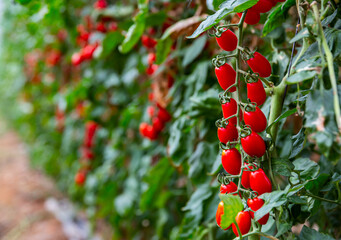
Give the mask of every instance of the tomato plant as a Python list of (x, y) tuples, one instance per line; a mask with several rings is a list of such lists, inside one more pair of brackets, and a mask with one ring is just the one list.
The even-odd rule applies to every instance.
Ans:
[(341, 237), (340, 222), (341, 141), (340, 92), (339, 70), (341, 55), (339, 44), (341, 20), (338, 1), (247, 0), (227, 1), (222, 0), (190, 1), (167, 0), (163, 1), (63, 0), (40, 1), (34, 0), (17, 0), (4, 2), (0, 65), (0, 105), (2, 114), (28, 143), (33, 166), (43, 170), (57, 181), (58, 185), (87, 215), (94, 223), (102, 218), (114, 228), (112, 239), (265, 239), (337, 239)]

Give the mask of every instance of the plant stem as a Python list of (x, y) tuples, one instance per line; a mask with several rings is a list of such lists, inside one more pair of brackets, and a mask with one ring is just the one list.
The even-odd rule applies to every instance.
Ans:
[(239, 235), (239, 239), (242, 240), (243, 239), (243, 235), (242, 235), (239, 227), (235, 219), (234, 222), (234, 223), (237, 229), (238, 235)]
[(339, 100), (337, 86), (337, 81), (335, 73), (334, 65), (333, 61), (334, 61), (332, 53), (330, 50), (325, 37), (320, 19), (318, 7), (317, 8), (317, 3), (314, 1), (311, 5), (312, 8), (315, 16), (315, 18), (319, 28), (319, 34), (326, 57), (328, 66), (329, 75), (333, 91), (334, 103), (334, 109), (335, 113), (336, 121), (339, 131), (341, 131), (341, 117)]
[(307, 192), (306, 192), (303, 194), (309, 197), (311, 197), (317, 199), (321, 201), (323, 201), (339, 205), (341, 205), (341, 203), (337, 201), (332, 200), (324, 198), (311, 194)]
[[(265, 237), (272, 240), (280, 240), (277, 238), (272, 236), (261, 232), (255, 231), (253, 232), (248, 233), (242, 236), (244, 237), (248, 237), (256, 235)], [(236, 240), (240, 240), (240, 238), (238, 237), (236, 238), (234, 239)]]

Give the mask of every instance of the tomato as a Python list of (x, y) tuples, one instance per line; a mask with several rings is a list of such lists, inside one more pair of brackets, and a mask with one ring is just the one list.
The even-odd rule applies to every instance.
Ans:
[(231, 148), (233, 149), (223, 150), (222, 155), (222, 165), (226, 172), (232, 175), (236, 175), (240, 173), (241, 169), (241, 155), (237, 149), (235, 148)]
[(251, 110), (250, 112), (244, 111), (244, 120), (245, 124), (250, 126), (253, 132), (261, 132), (265, 130), (267, 126), (267, 120), (264, 114), (259, 108), (260, 107), (256, 107), (256, 110), (252, 112)]
[(81, 51), (82, 56), (84, 60), (88, 60), (92, 59), (93, 55), (93, 54), (95, 51), (98, 45), (96, 44), (92, 44), (94, 45), (88, 45), (84, 47)]
[(94, 136), (97, 130), (98, 126), (98, 124), (97, 123), (93, 121), (88, 121), (85, 126), (84, 143), (85, 146), (90, 148), (91, 146), (92, 148)]
[(220, 187), (220, 192), (221, 194), (230, 193), (236, 192), (238, 188), (236, 184), (233, 182), (228, 183), (230, 184), (224, 185), (222, 184)]
[[(264, 201), (262, 199), (258, 198), (253, 198), (255, 199), (248, 199), (247, 202), (248, 206), (254, 211), (256, 211), (260, 209), (264, 204)], [(260, 219), (258, 221), (261, 225), (265, 225), (267, 222), (269, 218), (269, 214), (267, 214)], [(254, 212), (250, 211), (251, 217), (254, 218)]]
[(220, 141), (221, 142), (225, 144), (226, 144), (230, 141), (234, 141), (238, 139), (238, 131), (236, 127), (232, 124), (230, 123), (224, 128), (218, 128), (217, 134)]
[(218, 44), (223, 50), (228, 51), (232, 51), (236, 49), (238, 43), (238, 39), (236, 35), (231, 30), (224, 28), (224, 32), (222, 33), (220, 37), (216, 37), (216, 40)]
[[(242, 235), (247, 234), (249, 231), (251, 227), (251, 217), (249, 212), (247, 211), (240, 211), (236, 217), (236, 222), (239, 228)], [(235, 235), (238, 236), (239, 236), (237, 229), (238, 228), (234, 225), (236, 224), (232, 224), (232, 229)]]
[(257, 132), (252, 131), (250, 135), (243, 138), (241, 138), (241, 144), (244, 150), (249, 156), (254, 157), (261, 157), (265, 154), (266, 148), (265, 142), (264, 141), (261, 136), (256, 133)]
[[(242, 174), (241, 183), (244, 188), (249, 189), (250, 187), (250, 172), (247, 167), (244, 167), (243, 173)], [(244, 166), (247, 166), (246, 162), (245, 164), (244, 162)], [(251, 167), (250, 167), (251, 169), (253, 168)]]
[[(216, 67), (215, 70), (216, 76), (218, 80), (218, 82), (222, 89), (225, 90), (235, 83), (236, 79), (236, 74), (235, 70), (228, 64), (226, 62), (225, 64), (219, 67)], [(232, 87), (229, 91), (229, 92), (233, 92), (236, 91), (236, 87)]]
[(157, 71), (158, 67), (158, 65), (154, 64), (150, 65), (149, 65), (146, 70), (147, 75), (152, 75)]
[(76, 184), (80, 186), (84, 185), (84, 184), (86, 180), (86, 172), (84, 171), (78, 171), (76, 175), (75, 174), (75, 179), (74, 179)]
[(268, 60), (261, 54), (257, 52), (255, 52), (253, 57), (246, 61), (252, 70), (254, 72), (259, 74), (259, 76), (265, 78), (270, 76), (272, 71), (272, 68)]
[(259, 169), (255, 171), (250, 173), (250, 186), (252, 190), (257, 192), (259, 194), (257, 195), (262, 195), (264, 193), (270, 192), (272, 191), (272, 187), (271, 182), (262, 169)]
[[(250, 25), (254, 25), (258, 23), (260, 20), (260, 13), (251, 9), (249, 9), (246, 15), (244, 22)], [(242, 14), (243, 13), (237, 13), (237, 14), (241, 19)]]
[(104, 33), (107, 31), (105, 24), (103, 22), (99, 22), (98, 24), (97, 22), (96, 29), (98, 31)]
[(147, 132), (148, 124), (144, 122), (140, 124), (139, 129), (140, 133), (142, 136), (146, 136), (147, 134)]
[(83, 61), (82, 55), (79, 53), (74, 53), (71, 58), (72, 65), (77, 66)]
[[(231, 97), (228, 103), (222, 104), (222, 109), (224, 119), (229, 117), (236, 114), (237, 112), (237, 102), (232, 98)], [(234, 118), (229, 119), (229, 123), (236, 125), (237, 123), (237, 117), (232, 117)]]
[(91, 149), (89, 148), (84, 147), (80, 150), (82, 151), (82, 158), (85, 159), (89, 159), (87, 160), (93, 159), (94, 155)]
[(159, 110), (157, 116), (161, 121), (166, 122), (170, 121), (171, 120), (171, 116), (168, 111), (164, 108), (160, 106), (158, 106)]
[[(224, 205), (223, 201), (221, 201), (218, 206), (216, 214), (216, 220), (217, 224), (221, 229), (221, 216), (224, 215)], [(225, 230), (229, 229), (231, 226), (231, 225), (227, 228), (223, 230)]]
[(156, 132), (160, 132), (164, 127), (164, 125), (163, 121), (162, 121), (158, 118), (157, 117), (153, 119), (152, 124), (152, 125)]
[(156, 59), (156, 54), (154, 53), (149, 53), (148, 56), (148, 65), (152, 65), (155, 61)]
[(254, 12), (255, 11), (262, 13), (265, 13), (269, 11), (270, 11), (273, 6), (273, 2), (270, 0), (259, 0), (256, 5), (255, 5), (251, 8)]
[(111, 22), (108, 27), (108, 31), (112, 32), (117, 31), (118, 27), (118, 24), (115, 22)]
[(141, 38), (142, 45), (147, 48), (154, 48), (156, 46), (157, 42), (157, 41), (150, 37), (146, 35), (143, 35)]
[(95, 2), (94, 7), (94, 8), (99, 9), (105, 9), (107, 7), (107, 3), (106, 0), (99, 0)]
[(263, 85), (260, 79), (256, 82), (252, 83), (247, 83), (247, 97), (251, 100), (249, 101), (254, 102), (258, 105), (256, 106), (260, 106), (265, 102), (266, 98), (266, 93)]

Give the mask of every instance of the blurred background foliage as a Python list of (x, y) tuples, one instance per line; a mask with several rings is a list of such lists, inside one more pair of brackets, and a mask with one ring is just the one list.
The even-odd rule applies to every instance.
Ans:
[[(219, 202), (217, 174), (222, 171), (215, 121), (222, 115), (217, 95), (220, 89), (215, 78), (211, 58), (219, 52), (214, 38), (203, 35), (194, 40), (186, 39), (206, 16), (215, 12), (216, 1), (137, 1), (107, 1), (108, 7), (101, 9), (94, 6), (95, 2), (82, 0), (4, 0), (3, 5), (1, 52), (0, 57), (0, 98), (1, 116), (10, 122), (28, 144), (33, 166), (44, 171), (55, 179), (59, 187), (83, 209), (92, 220), (105, 219), (114, 228), (113, 239), (233, 239), (233, 234), (231, 230), (225, 232), (215, 225), (215, 212)], [(278, 161), (273, 161), (273, 168), (282, 188), (289, 186), (284, 176), (290, 176), (292, 161), (301, 158), (309, 158), (315, 161), (319, 167), (314, 177), (313, 191), (317, 195), (325, 192), (327, 197), (335, 198), (337, 191), (333, 183), (341, 181), (341, 147), (340, 134), (337, 128), (332, 102), (332, 92), (327, 68), (321, 65), (317, 43), (310, 37), (310, 47), (295, 69), (318, 67), (321, 73), (295, 77), (297, 84), (289, 88), (282, 112), (297, 113), (280, 119), (280, 129), (277, 142)], [(246, 27), (245, 45), (260, 52), (271, 60), (274, 71), (270, 80), (277, 85), (286, 73), (291, 53), (291, 40), (295, 35), (297, 15), (291, 6), (296, 3), (287, 0), (287, 10), (269, 18), (263, 13), (261, 22), (266, 24), (264, 30), (260, 27)], [(320, 230), (338, 238), (340, 234), (340, 207), (316, 200), (295, 198), (295, 194), (281, 216), (269, 222), (265, 230), (271, 233), (277, 229), (287, 234), (292, 225), (304, 222), (309, 216), (309, 221), (318, 225)], [(166, 108), (173, 117), (155, 141), (151, 141), (139, 135), (139, 125), (143, 122), (150, 122), (148, 106)], [(333, 52), (337, 76), (340, 62), (341, 24), (338, 11), (329, 11), (324, 24), (328, 42)], [(74, 66), (71, 59), (85, 44), (81, 42), (82, 28), (91, 33), (88, 42), (92, 44), (99, 43), (90, 60)], [(86, 157), (82, 145), (86, 134), (85, 127), (90, 120), (99, 124), (92, 149), (94, 158)], [(141, 35), (159, 40), (155, 48), (150, 48), (141, 43)], [(83, 186), (76, 185), (74, 179), (80, 170), (86, 170), (86, 180)], [(153, 75), (147, 72), (151, 67), (149, 60), (150, 53), (156, 53), (157, 66)], [(262, 108), (265, 114), (269, 114), (270, 102), (269, 98)], [(227, 19), (237, 22), (238, 18), (231, 13)], [(313, 24), (313, 18), (311, 14), (307, 16), (307, 24)], [(104, 32), (97, 26), (103, 22), (107, 28)], [(283, 239), (289, 239), (290, 234), (279, 236)], [(297, 39), (299, 48), (304, 36)], [(272, 24), (281, 19), (281, 26)], [(338, 82), (338, 92), (341, 93), (341, 86)], [(151, 102), (151, 92), (154, 98)]]

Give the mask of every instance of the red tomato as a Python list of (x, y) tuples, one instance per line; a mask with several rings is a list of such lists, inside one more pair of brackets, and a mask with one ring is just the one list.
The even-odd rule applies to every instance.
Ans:
[(86, 147), (91, 148), (93, 144), (93, 140), (98, 127), (98, 125), (97, 123), (93, 121), (90, 121), (86, 123), (85, 127), (84, 144)]
[(93, 159), (94, 155), (91, 149), (86, 147), (84, 147), (81, 149), (82, 153), (82, 158), (85, 159), (89, 159), (87, 160)]
[(220, 192), (221, 194), (230, 193), (236, 192), (238, 188), (236, 184), (233, 182), (228, 183), (230, 184), (224, 185), (222, 184), (220, 187)]
[(79, 53), (74, 53), (71, 58), (72, 65), (77, 66), (83, 61), (82, 55)]
[[(224, 118), (227, 118), (231, 116), (236, 114), (237, 112), (237, 102), (232, 98), (230, 98), (230, 101), (224, 104), (222, 104), (222, 109)], [(237, 117), (232, 117), (234, 118), (229, 119), (229, 123), (236, 125), (237, 123)]]
[(152, 125), (156, 132), (160, 132), (164, 127), (164, 125), (163, 121), (162, 121), (158, 118), (154, 118), (152, 122), (153, 125)]
[(140, 124), (139, 129), (141, 135), (145, 137), (147, 136), (147, 132), (148, 124), (144, 122)]
[[(221, 201), (218, 206), (216, 214), (216, 220), (217, 224), (221, 229), (221, 216), (224, 215), (224, 205), (223, 201)], [(231, 226), (231, 225), (227, 228), (223, 230), (225, 230), (229, 229)]]
[(157, 41), (150, 37), (146, 35), (143, 35), (141, 38), (142, 44), (144, 47), (149, 48), (154, 48), (156, 46), (157, 42)]
[(93, 55), (93, 54), (95, 51), (98, 45), (96, 44), (91, 44), (93, 45), (88, 45), (84, 47), (81, 51), (82, 57), (84, 60), (88, 60), (92, 59)]
[(266, 148), (265, 142), (264, 141), (261, 136), (256, 133), (257, 132), (252, 131), (250, 135), (243, 138), (241, 138), (241, 144), (244, 150), (249, 156), (254, 157), (261, 157), (265, 154)]
[[(236, 77), (236, 73), (234, 69), (228, 64), (227, 63), (217, 68), (216, 66), (215, 71), (219, 84), (223, 90), (225, 90), (235, 83)], [(233, 92), (237, 90), (235, 89), (237, 88), (233, 87), (229, 90), (229, 92)]]
[(158, 105), (159, 109), (157, 116), (161, 121), (166, 122), (170, 121), (171, 120), (171, 116), (168, 111), (164, 108), (160, 106), (159, 107)]
[(256, 107), (256, 110), (252, 112), (251, 110), (250, 112), (244, 111), (244, 120), (245, 124), (250, 126), (253, 132), (262, 132), (266, 129), (267, 125), (267, 120), (264, 114), (259, 108), (260, 107)]
[(155, 61), (156, 59), (156, 54), (154, 53), (149, 53), (148, 56), (148, 65), (152, 65)]
[(231, 148), (233, 149), (223, 150), (222, 155), (222, 165), (226, 172), (232, 175), (236, 175), (240, 173), (241, 169), (241, 155), (237, 149), (235, 148)]
[(155, 113), (155, 108), (153, 106), (149, 106), (147, 109), (148, 114), (150, 118), (153, 118)]
[(232, 124), (230, 123), (224, 128), (218, 128), (217, 134), (218, 134), (219, 141), (225, 144), (226, 144), (230, 141), (234, 141), (238, 139), (238, 131), (236, 127)]
[[(236, 217), (236, 222), (239, 228), (242, 235), (247, 234), (249, 231), (251, 227), (251, 217), (249, 212), (247, 211), (240, 211)], [(238, 236), (239, 236), (237, 229), (238, 228), (234, 225), (236, 224), (232, 224), (232, 229), (235, 235)]]
[(96, 3), (95, 1), (94, 8), (99, 9), (103, 9), (107, 7), (107, 3), (106, 0), (98, 0)]
[(150, 76), (154, 74), (157, 70), (158, 69), (158, 65), (154, 64), (150, 65), (149, 65), (146, 70), (147, 75), (151, 75)]
[(270, 76), (272, 71), (271, 65), (270, 64), (268, 60), (261, 54), (257, 52), (255, 52), (254, 55), (254, 57), (247, 60), (248, 65), (249, 65), (253, 72), (258, 73), (260, 77), (261, 77), (265, 78)]
[(263, 85), (260, 79), (256, 82), (252, 83), (247, 83), (247, 97), (252, 101), (250, 102), (254, 102), (258, 105), (256, 106), (260, 106), (265, 102), (266, 98), (266, 93)]
[(118, 26), (116, 22), (111, 22), (108, 27), (108, 31), (113, 32), (117, 30), (118, 28)]
[(76, 184), (80, 186), (84, 185), (84, 184), (86, 180), (86, 172), (84, 171), (78, 171), (76, 175), (75, 174), (75, 179), (74, 179)]
[(97, 22), (96, 29), (98, 31), (104, 33), (107, 31), (106, 27), (104, 23), (105, 22), (99, 22), (98, 24)]
[(50, 50), (47, 54), (46, 60), (46, 64), (49, 66), (55, 66), (60, 61), (61, 57), (61, 52), (59, 50), (54, 49)]
[(262, 13), (266, 13), (266, 12), (270, 11), (273, 6), (273, 2), (270, 0), (259, 0), (256, 5), (254, 5), (251, 9), (254, 11)]
[[(253, 198), (255, 199), (248, 199), (247, 202), (248, 206), (254, 211), (256, 211), (258, 210), (264, 205), (264, 201), (262, 199), (258, 198)], [(258, 221), (261, 225), (265, 225), (267, 222), (269, 218), (269, 214), (266, 214), (265, 216), (258, 220)], [(250, 211), (251, 217), (254, 218), (254, 212)]]
[[(260, 13), (251, 9), (249, 9), (246, 15), (245, 20), (244, 22), (250, 25), (254, 25), (258, 23), (260, 20)], [(237, 14), (241, 19), (242, 14), (243, 13), (237, 13)]]
[(231, 30), (224, 28), (225, 31), (222, 33), (220, 37), (216, 37), (216, 40), (218, 44), (223, 50), (228, 51), (232, 51), (236, 49), (238, 41), (238, 39), (237, 37)]
[(152, 126), (151, 125), (147, 125), (146, 130), (145, 129), (146, 133), (145, 137), (149, 138), (151, 140), (155, 140), (157, 137), (157, 133), (156, 129)]
[[(249, 189), (250, 187), (250, 172), (247, 167), (244, 167), (243, 173), (242, 174), (241, 183), (244, 188)], [(246, 162), (245, 164), (244, 162), (244, 166), (247, 166)]]
[(258, 193), (258, 195), (262, 195), (264, 193), (270, 192), (272, 191), (272, 187), (271, 182), (262, 169), (259, 169), (255, 171), (250, 173), (250, 188)]

